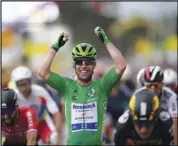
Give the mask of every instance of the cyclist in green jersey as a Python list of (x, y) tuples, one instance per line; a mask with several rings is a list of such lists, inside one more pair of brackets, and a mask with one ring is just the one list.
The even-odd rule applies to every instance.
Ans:
[(67, 145), (102, 145), (102, 130), (107, 101), (110, 94), (111, 90), (115, 85), (119, 83), (122, 75), (126, 68), (126, 63), (124, 58), (121, 54), (119, 50), (113, 45), (106, 35), (104, 31), (101, 27), (96, 27), (94, 31), (95, 33), (104, 44), (106, 47), (113, 60), (115, 67), (110, 70), (101, 78), (97, 80), (92, 81), (92, 77), (96, 64), (96, 51), (94, 47), (90, 44), (86, 43), (82, 43), (75, 46), (72, 51), (73, 63), (75, 71), (77, 75), (77, 79), (73, 80), (69, 78), (63, 77), (58, 74), (51, 71), (50, 68), (53, 60), (58, 50), (67, 42), (69, 38), (68, 34), (64, 33), (61, 34), (55, 44), (51, 48), (48, 53), (44, 61), (39, 69), (38, 74), (40, 77), (47, 81), (48, 84), (62, 94), (65, 102), (65, 113), (68, 130), (68, 136)]

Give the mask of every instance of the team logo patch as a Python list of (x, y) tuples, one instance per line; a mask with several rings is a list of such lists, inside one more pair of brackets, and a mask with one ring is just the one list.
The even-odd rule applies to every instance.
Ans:
[(78, 92), (76, 88), (73, 92), (72, 100), (77, 100), (78, 98), (77, 96)]
[(92, 88), (88, 90), (88, 95), (89, 97), (93, 97), (95, 95), (96, 91)]

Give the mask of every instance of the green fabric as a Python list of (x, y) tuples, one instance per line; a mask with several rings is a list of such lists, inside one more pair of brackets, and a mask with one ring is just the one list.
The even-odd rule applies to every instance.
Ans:
[(100, 27), (99, 26), (98, 33), (99, 37), (102, 42), (106, 45), (110, 43), (110, 41), (107, 36), (104, 30)]
[(121, 75), (116, 74), (115, 69), (113, 68), (104, 76), (98, 80), (96, 80), (92, 81), (91, 85), (87, 86), (80, 86), (76, 81), (69, 78), (66, 78), (59, 75), (53, 72), (51, 72), (49, 77), (47, 81), (50, 86), (55, 89), (63, 95), (64, 96), (62, 96), (65, 102), (65, 113), (68, 129), (68, 144), (71, 145), (101, 145), (102, 143), (102, 132), (104, 117), (105, 119), (106, 104), (112, 88), (120, 81)]
[(60, 34), (57, 40), (54, 44), (55, 47), (59, 49), (60, 48), (65, 44), (65, 41), (63, 40), (64, 36), (64, 33)]

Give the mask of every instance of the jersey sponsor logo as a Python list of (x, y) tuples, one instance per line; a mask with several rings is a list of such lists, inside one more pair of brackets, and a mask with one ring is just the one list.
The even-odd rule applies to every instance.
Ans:
[(164, 111), (162, 111), (159, 116), (161, 117), (159, 118), (163, 121), (165, 121), (171, 118), (171, 116), (168, 112)]
[(95, 103), (91, 103), (93, 104), (82, 105), (84, 104), (80, 105), (73, 105), (73, 109), (85, 109), (92, 108), (96, 106)]
[(7, 108), (7, 107), (6, 103), (2, 103), (2, 108)]
[(119, 117), (118, 122), (122, 124), (127, 122), (129, 118), (129, 110), (128, 110), (124, 112), (124, 114)]
[(95, 98), (91, 98), (86, 101), (88, 102), (92, 102), (98, 100), (96, 98), (98, 97)]
[(97, 119), (98, 121), (97, 108), (97, 102), (95, 101), (96, 102), (92, 102), (85, 104), (72, 103), (71, 108), (71, 116), (72, 132), (87, 130), (85, 131), (97, 131), (98, 126), (98, 122)]
[(23, 131), (19, 132), (5, 132), (3, 133), (5, 137), (6, 136), (22, 136), (26, 135), (26, 131)]
[(27, 112), (28, 124), (29, 127), (33, 125), (32, 115), (31, 112)]

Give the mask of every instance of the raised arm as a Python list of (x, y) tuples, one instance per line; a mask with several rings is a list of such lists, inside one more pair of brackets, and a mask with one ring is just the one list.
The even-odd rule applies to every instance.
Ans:
[(61, 47), (68, 41), (68, 37), (69, 37), (66, 33), (62, 33), (59, 37), (55, 44), (53, 45), (52, 46), (47, 55), (44, 61), (40, 67), (38, 71), (38, 74), (42, 79), (47, 80), (49, 78), (51, 65), (54, 58), (56, 54), (60, 47)]
[(125, 60), (123, 56), (117, 47), (109, 40), (104, 31), (101, 27), (97, 26), (99, 27), (96, 27), (94, 31), (95, 33), (105, 45), (109, 53), (110, 54), (115, 66), (116, 73), (120, 75), (124, 73), (122, 72), (124, 72), (126, 68), (126, 64)]

